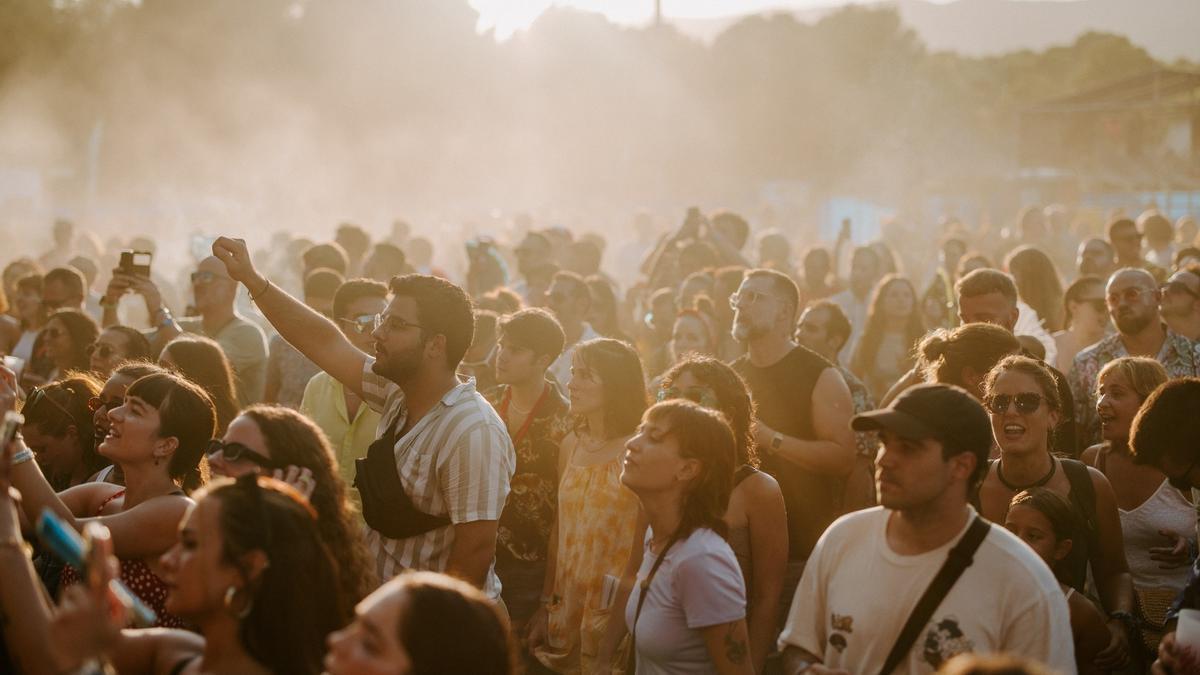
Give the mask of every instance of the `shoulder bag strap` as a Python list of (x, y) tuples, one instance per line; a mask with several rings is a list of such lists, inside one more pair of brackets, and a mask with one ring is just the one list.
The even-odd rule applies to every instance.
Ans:
[(636, 633), (637, 625), (651, 582), (672, 546), (678, 541), (680, 533), (676, 532), (666, 545), (653, 564), (646, 578), (639, 585), (639, 594), (633, 623), (629, 628), (631, 639), (627, 666), (625, 671), (626, 675), (634, 675), (636, 668)]
[(914, 608), (892, 648), (881, 671), (881, 675), (890, 675), (905, 657), (914, 644), (921, 631), (962, 574), (973, 563), (973, 556), (991, 528), (990, 524), (981, 517), (976, 516), (962, 539), (950, 550), (947, 559)]

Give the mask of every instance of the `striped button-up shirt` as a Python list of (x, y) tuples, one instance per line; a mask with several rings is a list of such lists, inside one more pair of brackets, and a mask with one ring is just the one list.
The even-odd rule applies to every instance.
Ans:
[[(453, 524), (405, 539), (389, 539), (368, 527), (367, 545), (376, 562), (377, 572), (384, 581), (407, 569), (445, 571), (454, 539), (454, 524), (485, 520), (498, 520), (504, 508), (516, 462), (514, 449), (504, 424), (491, 406), (476, 390), (473, 379), (452, 389), (396, 443), (394, 451), (398, 474), (405, 490), (415, 506), (426, 514), (447, 516)], [(404, 426), (403, 416), (407, 414), (404, 395), (399, 386), (374, 373), (371, 369), (376, 359), (368, 358), (363, 371), (363, 400), (382, 415), (378, 431), (379, 436), (399, 417), (399, 428)], [(492, 565), (483, 590), (492, 598), (499, 598), (500, 586)]]

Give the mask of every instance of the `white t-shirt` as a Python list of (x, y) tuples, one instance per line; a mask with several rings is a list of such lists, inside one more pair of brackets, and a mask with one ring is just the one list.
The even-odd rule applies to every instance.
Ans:
[[(858, 673), (878, 672), (917, 602), (947, 558), (950, 550), (966, 532), (967, 525), (952, 541), (935, 550), (916, 555), (899, 555), (886, 542), (886, 528), (893, 511), (877, 507), (849, 514), (834, 522), (818, 541), (806, 567), (780, 640), (780, 649), (792, 644), (820, 657), (827, 667)], [(1006, 652), (1037, 660), (1065, 674), (1076, 673), (1073, 642), (1066, 599), (1049, 568), (1031, 549), (1004, 528), (993, 524), (968, 567), (936, 610), (896, 673), (931, 674), (957, 654)]]
[[(711, 529), (701, 528), (691, 533), (688, 538), (671, 547), (651, 582), (637, 623), (636, 640), (636, 671), (638, 675), (701, 675), (716, 672), (700, 629), (745, 618), (746, 598), (744, 581), (735, 555), (726, 541)], [(649, 546), (653, 531), (647, 530), (645, 552), (636, 584), (625, 609), (626, 625), (633, 627), (642, 580), (647, 577), (656, 558)]]

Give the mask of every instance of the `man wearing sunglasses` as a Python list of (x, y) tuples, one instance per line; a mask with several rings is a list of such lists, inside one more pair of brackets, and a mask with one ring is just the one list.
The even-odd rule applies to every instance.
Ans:
[(1153, 275), (1144, 269), (1124, 268), (1114, 273), (1106, 285), (1106, 301), (1110, 318), (1118, 331), (1077, 354), (1068, 377), (1075, 401), (1075, 412), (1079, 434), (1086, 446), (1100, 441), (1099, 422), (1096, 413), (1096, 390), (1099, 371), (1110, 361), (1126, 356), (1139, 356), (1157, 359), (1162, 364), (1171, 378), (1200, 375), (1200, 355), (1197, 347), (1187, 338), (1173, 331), (1164, 321), (1159, 305), (1161, 293)]
[[(315, 422), (324, 431), (337, 458), (339, 474), (349, 488), (354, 485), (355, 469), (354, 459), (365, 455), (369, 446), (375, 439), (380, 415), (365, 404), (360, 396), (344, 386), (327, 372), (319, 371), (307, 383), (298, 409)], [(356, 279), (343, 282), (334, 293), (331, 308), (332, 317), (344, 336), (357, 348), (365, 353), (372, 351), (375, 318), (386, 309), (388, 289), (384, 283), (367, 279)], [(353, 501), (361, 507), (357, 490), (347, 490)]]
[[(1168, 381), (1149, 396), (1135, 418), (1131, 430), (1130, 447), (1136, 463), (1153, 466), (1164, 473), (1172, 486), (1191, 494), (1194, 502), (1200, 495), (1200, 435), (1200, 379), (1189, 377)], [(1180, 609), (1200, 609), (1200, 559), (1193, 564), (1188, 583), (1167, 614), (1167, 626), (1170, 630), (1159, 644), (1158, 659), (1150, 671), (1156, 675), (1181, 675), (1200, 671), (1200, 655), (1184, 653), (1176, 644), (1174, 628)]]
[(464, 578), (498, 600), (501, 586), (493, 570), (498, 527), (516, 462), (513, 446), (504, 424), (490, 404), (476, 391), (473, 379), (461, 383), (455, 372), (473, 338), (472, 302), (462, 289), (438, 277), (414, 274), (391, 279), (392, 300), (374, 320), (372, 356), (362, 351), (336, 324), (269, 282), (256, 270), (244, 241), (220, 236), (213, 244), (213, 251), (233, 279), (247, 286), (252, 300), (284, 338), (382, 416), (376, 439), (356, 464), (356, 482), (368, 526), (367, 543), (382, 581), (409, 569), (444, 572)]
[(1178, 271), (1170, 277), (1161, 289), (1160, 306), (1163, 318), (1170, 329), (1194, 342), (1200, 340), (1200, 265), (1193, 265)]
[[(161, 350), (170, 340), (184, 332), (206, 336), (216, 341), (230, 362), (236, 379), (238, 402), (242, 407), (264, 400), (268, 351), (266, 336), (262, 329), (236, 312), (237, 282), (232, 279), (219, 259), (212, 255), (200, 261), (190, 278), (194, 297), (194, 306), (200, 317), (174, 319), (168, 310), (160, 305), (156, 310), (153, 319), (157, 329), (153, 343), (156, 350)], [(148, 279), (141, 279), (142, 287), (153, 287), (153, 282)]]

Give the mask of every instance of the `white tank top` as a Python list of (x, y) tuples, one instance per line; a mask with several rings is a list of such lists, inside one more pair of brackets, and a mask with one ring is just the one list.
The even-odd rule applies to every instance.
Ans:
[(1197, 512), (1190, 502), (1165, 479), (1155, 493), (1139, 506), (1131, 510), (1119, 510), (1126, 554), (1134, 585), (1140, 588), (1169, 588), (1179, 592), (1186, 584), (1190, 567), (1186, 565), (1170, 570), (1160, 569), (1159, 562), (1150, 559), (1150, 549), (1167, 546), (1169, 542), (1158, 530), (1166, 530), (1176, 532), (1195, 544)]

